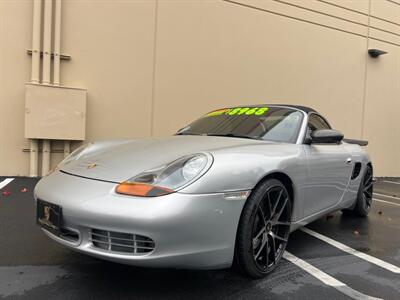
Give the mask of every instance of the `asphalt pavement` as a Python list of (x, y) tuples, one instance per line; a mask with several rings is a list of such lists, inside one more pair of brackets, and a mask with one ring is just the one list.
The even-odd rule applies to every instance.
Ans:
[(291, 234), (286, 256), (275, 271), (262, 280), (252, 280), (243, 278), (233, 270), (199, 271), (137, 268), (104, 261), (69, 250), (47, 238), (35, 224), (35, 216), (33, 196), (32, 192), (38, 179), (0, 177), (0, 299), (7, 299), (126, 299), (195, 299), (199, 298), (216, 299), (228, 298), (239, 299), (367, 299), (371, 297), (385, 299), (400, 299), (400, 178), (382, 178), (375, 183), (373, 208), (368, 218), (353, 218), (344, 216), (339, 212), (326, 216)]

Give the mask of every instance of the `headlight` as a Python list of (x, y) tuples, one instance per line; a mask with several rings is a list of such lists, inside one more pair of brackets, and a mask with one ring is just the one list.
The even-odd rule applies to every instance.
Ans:
[(89, 144), (85, 144), (81, 146), (75, 150), (69, 155), (60, 162), (58, 166), (62, 166), (67, 164), (80, 158), (85, 150), (92, 144), (90, 142)]
[(182, 176), (183, 176), (185, 180), (189, 181), (191, 180), (198, 175), (200, 171), (204, 168), (207, 163), (207, 157), (203, 155), (199, 156), (197, 156), (190, 159), (185, 163), (182, 169)]
[(206, 172), (209, 160), (206, 154), (196, 154), (194, 155), (186, 156), (167, 165), (151, 170), (144, 172), (121, 183), (117, 186), (116, 191), (118, 193), (127, 195), (153, 197), (172, 193), (194, 181)]

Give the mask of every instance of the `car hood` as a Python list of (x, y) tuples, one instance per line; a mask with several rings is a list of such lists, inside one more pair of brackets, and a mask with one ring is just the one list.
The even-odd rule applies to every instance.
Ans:
[(270, 142), (239, 138), (223, 137), (201, 136), (173, 136), (166, 138), (147, 138), (135, 140), (95, 143), (87, 148), (79, 159), (69, 163), (60, 167), (61, 171), (74, 175), (95, 179), (116, 182), (121, 182), (126, 180), (143, 172), (169, 163), (184, 156), (201, 152), (212, 152), (216, 150), (231, 149), (244, 146), (264, 144), (269, 144)]

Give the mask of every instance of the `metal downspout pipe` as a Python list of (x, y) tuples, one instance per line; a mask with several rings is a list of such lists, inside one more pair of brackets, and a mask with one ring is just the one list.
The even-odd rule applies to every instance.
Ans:
[[(41, 20), (42, 4), (42, 0), (34, 0), (33, 13), (33, 22), (32, 45), (32, 57), (31, 80), (32, 83), (40, 83), (40, 58), (41, 26)], [(38, 140), (32, 139), (30, 141), (30, 164), (29, 177), (38, 177)]]
[(43, 42), (43, 54), (42, 77), (42, 83), (49, 85), (51, 82), (51, 53), (52, 23), (52, 0), (44, 0), (44, 19)]
[[(31, 82), (35, 83), (48, 85), (52, 84), (51, 75), (52, 35), (53, 0), (34, 0), (33, 13), (32, 57), (32, 67)], [(60, 55), (61, 33), (61, 0), (55, 0), (54, 19), (54, 40), (53, 49), (54, 53), (53, 72), (53, 85), (60, 86)], [(38, 177), (38, 139), (30, 139), (30, 166), (29, 177)], [(51, 147), (51, 140), (43, 140), (42, 147), (42, 165), (41, 176), (45, 175), (50, 171)], [(44, 3), (43, 45), (42, 80), (40, 80), (41, 35), (42, 8), (43, 1)], [(70, 141), (64, 141), (64, 157), (70, 153)]]
[[(55, 0), (55, 7), (54, 30), (54, 44), (53, 51), (54, 55), (53, 70), (53, 85), (58, 86), (60, 85), (60, 71), (61, 39), (61, 10), (62, 0)], [(64, 158), (70, 154), (70, 141), (66, 140), (64, 142)]]
[[(42, 83), (49, 85), (51, 82), (51, 53), (52, 23), (52, 0), (44, 0), (44, 22), (43, 45), (43, 54), (42, 77)], [(51, 144), (50, 140), (43, 140), (42, 153), (42, 176), (46, 175), (50, 169), (50, 162)]]
[(61, 85), (60, 84), (60, 54), (61, 38), (60, 40), (61, 32), (61, 0), (56, 0), (55, 3), (54, 34), (54, 46), (53, 51), (54, 55), (53, 72), (53, 84), (57, 86)]
[[(51, 62), (52, 50), (52, 36), (53, 0), (34, 0), (33, 11), (33, 23), (32, 46), (32, 58), (31, 83), (60, 86), (60, 84), (61, 32), (61, 10), (62, 0), (54, 0), (55, 5), (54, 12), (54, 38), (53, 51), (54, 55), (53, 70), (53, 80), (51, 80), (51, 72), (52, 66)], [(38, 144), (39, 140), (35, 139), (30, 139), (30, 164), (29, 177), (38, 177)], [(50, 171), (51, 148), (51, 140), (43, 140), (42, 147), (42, 165), (41, 176), (45, 175)], [(64, 141), (64, 156), (70, 155), (70, 141)], [(41, 33), (42, 21), (42, 5), (44, 1), (43, 40), (43, 46), (41, 49), (42, 31)], [(43, 51), (42, 74), (42, 78), (40, 78), (41, 50)]]

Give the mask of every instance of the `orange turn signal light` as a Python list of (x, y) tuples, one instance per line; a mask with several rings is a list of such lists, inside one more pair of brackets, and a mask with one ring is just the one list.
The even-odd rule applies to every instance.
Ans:
[(151, 197), (166, 195), (174, 192), (173, 190), (166, 188), (152, 185), (143, 183), (131, 182), (122, 182), (117, 186), (116, 191), (117, 193), (121, 194), (134, 196)]

